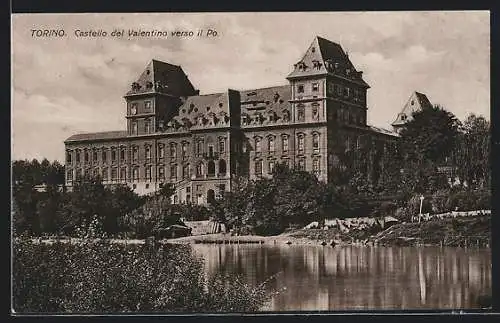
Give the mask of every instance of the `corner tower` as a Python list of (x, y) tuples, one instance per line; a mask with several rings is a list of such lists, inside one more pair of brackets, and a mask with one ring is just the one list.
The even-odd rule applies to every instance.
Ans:
[(127, 105), (126, 111), (127, 127), (127, 134), (132, 136), (139, 135), (146, 135), (157, 131), (166, 126), (169, 120), (178, 113), (178, 108), (182, 103), (186, 97), (197, 94), (197, 92), (180, 66), (170, 64), (153, 59), (146, 67), (138, 79), (131, 84), (131, 89), (124, 95)]

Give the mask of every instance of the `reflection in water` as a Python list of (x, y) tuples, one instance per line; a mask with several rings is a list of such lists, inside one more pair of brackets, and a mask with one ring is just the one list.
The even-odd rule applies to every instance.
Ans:
[(349, 247), (339, 248), (311, 246), (201, 245), (193, 245), (194, 249), (204, 258), (206, 274), (211, 275), (219, 271), (241, 274), (250, 284), (257, 285), (275, 275), (268, 284), (270, 290), (282, 290), (264, 310), (282, 311), (287, 310), (333, 310), (368, 309), (467, 308), (477, 308), (476, 300), (479, 295), (491, 294), (491, 249), (470, 249), (427, 247), (414, 248), (410, 247)]

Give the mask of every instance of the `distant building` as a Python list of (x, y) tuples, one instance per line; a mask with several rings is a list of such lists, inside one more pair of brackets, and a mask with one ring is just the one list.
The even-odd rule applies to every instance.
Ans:
[(405, 105), (392, 124), (393, 130), (399, 133), (404, 128), (405, 124), (413, 119), (412, 114), (415, 112), (423, 110), (421, 109), (432, 107), (432, 105), (428, 98), (425, 94), (418, 92), (413, 92)]
[(362, 73), (356, 69), (340, 45), (317, 36), (286, 78), (288, 85), (246, 90), (228, 90), (224, 92), (200, 95), (188, 78), (181, 67), (153, 59), (134, 82), (124, 97), (126, 102), (125, 108), (126, 130), (72, 135), (66, 141), (66, 184), (70, 187), (81, 175), (100, 176), (106, 185), (127, 184), (142, 195), (158, 190), (163, 183), (173, 183), (176, 188), (174, 203), (187, 202), (202, 204), (231, 189), (232, 180), (239, 175), (252, 179), (271, 176), (276, 164), (281, 163), (313, 173), (322, 181), (328, 181), (336, 170), (337, 156), (340, 151), (356, 150), (369, 140), (382, 151), (386, 144), (396, 142), (398, 133), (367, 125), (367, 95), (369, 85), (363, 80)]

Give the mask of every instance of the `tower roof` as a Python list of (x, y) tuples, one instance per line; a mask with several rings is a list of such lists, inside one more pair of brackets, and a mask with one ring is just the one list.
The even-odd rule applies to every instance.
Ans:
[(348, 55), (339, 44), (318, 36), (317, 35), (299, 62), (294, 65), (294, 70), (289, 74), (287, 78), (292, 78), (304, 76), (324, 75), (331, 74), (340, 75), (364, 86), (369, 87), (369, 86), (362, 78), (362, 72), (356, 70), (349, 58)]
[(395, 120), (393, 121), (392, 126), (397, 126), (395, 127), (401, 126), (408, 122), (408, 121), (412, 120), (412, 114), (423, 109), (428, 108), (432, 108), (432, 104), (426, 95), (420, 92), (414, 91), (410, 96), (410, 97), (399, 114), (397, 115)]
[(195, 88), (194, 87), (180, 66), (153, 59), (149, 63), (136, 81), (132, 83), (131, 88), (126, 94), (126, 96), (148, 93), (161, 93), (178, 97), (191, 95), (195, 95)]

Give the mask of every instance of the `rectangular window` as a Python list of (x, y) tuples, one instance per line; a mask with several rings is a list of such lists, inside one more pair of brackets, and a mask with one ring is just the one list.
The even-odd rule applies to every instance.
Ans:
[(317, 83), (313, 83), (312, 86), (312, 91), (315, 92), (319, 91), (319, 84)]
[(80, 161), (80, 150), (76, 150), (76, 155), (75, 153), (76, 157), (76, 162), (79, 163)]
[(339, 96), (342, 95), (342, 86), (340, 85), (336, 85), (337, 91), (337, 93)]
[(312, 107), (312, 115), (313, 119), (317, 120), (319, 117), (319, 111), (318, 106), (317, 104), (313, 104)]
[(273, 153), (275, 152), (275, 148), (274, 139), (275, 138), (271, 137), (268, 140), (268, 149), (269, 153)]
[(103, 149), (102, 152), (102, 156), (101, 156), (103, 164), (104, 163), (106, 163), (107, 159), (107, 153), (105, 149)]
[(151, 180), (152, 178), (152, 166), (146, 166), (145, 171), (146, 178), (147, 180)]
[(288, 136), (284, 136), (283, 138), (282, 136), (282, 149), (284, 153), (288, 152), (289, 147), (288, 146)]
[(134, 167), (133, 170), (133, 180), (137, 180), (135, 181), (139, 180), (139, 169), (138, 167)]
[(172, 179), (176, 179), (177, 177), (177, 165), (171, 165), (170, 168), (170, 178)]
[(268, 173), (271, 174), (275, 171), (274, 170), (275, 162), (273, 161), (269, 161), (268, 166)]
[(134, 146), (132, 150), (133, 150), (133, 161), (137, 162), (138, 161), (138, 157), (139, 151), (138, 147)]
[(116, 160), (116, 150), (114, 149), (112, 149), (111, 154), (111, 158), (114, 163)]
[(121, 148), (120, 151), (120, 160), (123, 161), (125, 160), (125, 148)]
[(209, 156), (212, 157), (214, 156), (214, 147), (213, 145), (209, 145), (208, 148)]
[(256, 176), (262, 176), (262, 161), (256, 161), (255, 164), (255, 172)]
[(261, 151), (261, 140), (260, 138), (256, 138), (255, 141), (255, 149), (256, 153), (260, 153)]
[(223, 139), (222, 138), (219, 142), (219, 151), (221, 154), (225, 153), (225, 140)]
[(133, 121), (132, 123), (131, 130), (133, 135), (137, 135), (138, 130), (138, 126), (137, 121)]
[(297, 117), (298, 121), (304, 121), (305, 119), (305, 110), (304, 106), (298, 106), (297, 109)]
[(345, 97), (349, 97), (350, 95), (350, 88), (346, 87), (344, 89), (344, 95)]
[(320, 160), (318, 159), (314, 159), (313, 162), (313, 173), (315, 174), (319, 174), (320, 172)]
[(114, 182), (117, 178), (117, 169), (115, 168), (114, 167), (111, 171), (111, 178)]
[(158, 158), (164, 158), (164, 146), (163, 144), (159, 144), (158, 147)]
[(165, 170), (163, 166), (160, 166), (158, 169), (158, 176), (160, 180), (164, 180), (165, 178)]
[(144, 132), (147, 134), (151, 133), (150, 132), (150, 121), (148, 120), (146, 120), (144, 124)]
[(300, 84), (297, 86), (297, 92), (299, 93), (303, 93), (304, 91), (304, 85)]
[(317, 153), (318, 151), (319, 153), (319, 136), (318, 134), (314, 134), (313, 137), (313, 152)]
[(126, 168), (121, 168), (120, 173), (120, 179), (123, 181), (125, 181), (127, 176), (126, 175)]
[(301, 171), (305, 171), (306, 169), (305, 163), (305, 159), (301, 158), (300, 160), (299, 158), (298, 165), (298, 170)]
[(107, 181), (108, 179), (108, 170), (107, 168), (103, 168), (102, 171), (102, 177), (103, 181)]
[(73, 179), (73, 172), (72, 170), (68, 170), (67, 173), (67, 181), (72, 181)]
[(188, 143), (182, 143), (181, 150), (182, 148), (182, 157), (185, 158), (188, 154)]
[(203, 153), (203, 140), (198, 140), (196, 144), (196, 152), (198, 156), (201, 156)]
[(98, 154), (97, 151), (94, 150), (93, 153), (93, 161), (96, 162), (97, 162), (98, 158)]
[(148, 145), (146, 145), (145, 148), (145, 156), (146, 160), (150, 160), (151, 158), (151, 147)]
[(66, 161), (67, 163), (71, 163), (72, 161), (72, 154), (69, 150), (66, 154)]
[(185, 165), (184, 164), (182, 171), (182, 176), (184, 179), (189, 178), (189, 164)]
[(298, 152), (301, 154), (305, 153), (304, 152), (304, 136), (299, 136), (298, 139)]
[(174, 144), (170, 144), (170, 154), (172, 158), (176, 158), (176, 145)]
[(145, 101), (144, 104), (145, 112), (149, 112), (151, 111), (152, 103), (151, 101)]
[(87, 162), (89, 161), (89, 155), (88, 151), (85, 150), (84, 153), (84, 161)]

